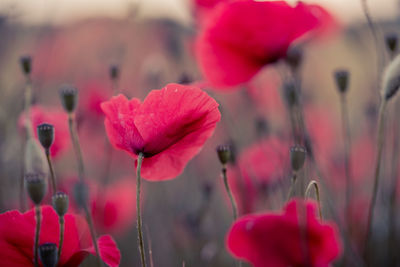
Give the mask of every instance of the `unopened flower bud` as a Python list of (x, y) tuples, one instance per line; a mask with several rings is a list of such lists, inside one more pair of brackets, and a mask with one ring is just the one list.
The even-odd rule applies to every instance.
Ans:
[(32, 201), (37, 205), (39, 205), (45, 196), (46, 194), (47, 188), (47, 184), (44, 175), (39, 173), (27, 173), (25, 176), (26, 183), (26, 187), (28, 192), (28, 194)]
[(120, 71), (118, 66), (116, 65), (112, 65), (110, 68), (110, 77), (113, 81), (114, 80), (119, 78)]
[(295, 171), (299, 171), (303, 166), (305, 162), (306, 156), (306, 150), (304, 147), (296, 145), (296, 146), (291, 147), (290, 152), (290, 156), (291, 166), (294, 172)]
[(284, 91), (285, 99), (289, 107), (292, 107), (297, 104), (297, 95), (295, 86), (293, 83), (289, 82), (289, 83), (284, 84)]
[(400, 86), (400, 55), (397, 55), (393, 60), (386, 68), (383, 73), (382, 86), (381, 94), (385, 101), (386, 101), (393, 97), (397, 92)]
[(395, 53), (397, 49), (397, 46), (398, 38), (396, 34), (387, 34), (385, 38), (385, 42), (388, 50), (392, 53)]
[(231, 159), (231, 147), (228, 145), (220, 145), (216, 147), (217, 154), (219, 159), (222, 164), (227, 164)]
[(50, 124), (44, 123), (41, 124), (37, 126), (37, 130), (38, 138), (41, 144), (46, 150), (46, 151), (50, 149), (51, 145), (53, 144), (54, 138), (54, 126)]
[(348, 87), (349, 73), (347, 70), (336, 70), (334, 73), (334, 77), (336, 82), (337, 88), (341, 93), (343, 93), (347, 92)]
[(54, 243), (45, 243), (39, 246), (39, 257), (44, 267), (56, 267), (58, 262), (58, 249), (56, 244)]
[(85, 207), (88, 200), (89, 189), (86, 183), (81, 181), (79, 181), (75, 183), (73, 190), (75, 200), (79, 207), (81, 208)]
[(77, 89), (74, 87), (70, 85), (62, 85), (60, 89), (60, 95), (62, 104), (65, 110), (69, 113), (73, 112), (75, 109), (77, 104), (78, 96)]
[(69, 205), (69, 200), (68, 195), (63, 192), (57, 192), (52, 198), (52, 204), (55, 211), (57, 212), (58, 216), (62, 217), (67, 213)]
[(25, 158), (24, 164), (26, 174), (27, 173), (42, 173), (46, 174), (50, 171), (49, 170), (48, 164), (44, 153), (38, 142), (35, 138), (31, 137), (26, 141)]
[(24, 56), (20, 58), (21, 67), (23, 72), (25, 75), (29, 75), (31, 72), (32, 66), (31, 68), (32, 63), (32, 60), (30, 56)]
[(286, 56), (286, 61), (291, 68), (293, 69), (297, 69), (300, 65), (302, 61), (302, 57), (303, 53), (301, 48), (298, 46), (294, 46), (290, 48), (289, 49)]

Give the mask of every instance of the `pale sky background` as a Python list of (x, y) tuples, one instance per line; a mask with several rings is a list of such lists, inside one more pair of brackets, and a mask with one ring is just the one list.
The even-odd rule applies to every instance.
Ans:
[[(39, 24), (48, 22), (57, 23), (63, 23), (100, 15), (121, 18), (125, 17), (136, 3), (140, 3), (140, 16), (147, 17), (165, 17), (174, 18), (180, 21), (190, 21), (190, 14), (187, 7), (190, 0), (0, 0), (0, 14), (6, 14), (17, 20), (29, 23)], [(364, 19), (361, 6), (361, 0), (305, 0), (302, 2), (317, 3), (326, 7), (332, 12), (344, 23), (359, 22)], [(399, 4), (400, 0), (367, 0), (373, 19), (378, 20), (384, 18), (393, 19), (399, 16)]]

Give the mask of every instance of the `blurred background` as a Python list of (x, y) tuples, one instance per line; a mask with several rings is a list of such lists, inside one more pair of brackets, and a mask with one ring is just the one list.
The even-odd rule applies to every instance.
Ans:
[[(189, 83), (203, 80), (194, 56), (194, 43), (199, 26), (197, 5), (189, 0), (57, 0), (0, 0), (0, 210), (27, 209), (20, 205), (19, 189), (23, 156), (20, 116), (23, 109), (23, 95), (25, 83), (19, 60), (21, 56), (30, 55), (33, 61), (32, 73), (33, 95), (36, 116), (60, 123), (56, 128), (56, 136), (69, 133), (66, 124), (61, 123), (63, 117), (50, 118), (62, 112), (58, 92), (60, 84), (72, 83), (79, 89), (78, 126), (88, 176), (93, 183), (91, 201), (98, 233), (112, 233), (122, 253), (121, 266), (139, 266), (135, 220), (135, 184), (134, 161), (125, 153), (113, 149), (110, 154), (99, 103), (112, 97), (113, 89), (128, 96), (143, 99), (151, 89), (158, 89), (171, 82)], [(268, 209), (280, 209), (290, 183), (288, 128), (288, 120), (279, 91), (283, 80), (278, 66), (264, 68), (248, 88), (228, 92), (208, 91), (221, 105), (222, 119), (215, 133), (198, 156), (190, 162), (181, 176), (168, 182), (153, 183), (144, 181), (143, 217), (146, 244), (151, 247), (154, 266), (208, 266), (233, 266), (234, 261), (224, 247), (225, 234), (231, 223), (231, 211), (220, 177), (220, 166), (214, 148), (221, 143), (234, 143), (239, 160), (250, 156), (239, 156), (251, 152), (252, 145), (263, 140), (279, 147), (265, 155), (266, 162), (279, 156), (280, 170), (267, 171), (268, 178), (256, 177), (255, 190), (260, 193), (253, 206), (248, 207), (248, 199), (237, 198), (243, 213)], [(376, 28), (379, 56), (363, 12), (361, 0), (321, 0), (315, 2), (330, 11), (340, 23), (340, 29), (334, 35), (305, 44), (301, 75), (306, 115), (319, 154), (322, 168), (333, 193), (341, 192), (343, 186), (342, 145), (339, 100), (332, 73), (339, 68), (348, 69), (351, 74), (350, 87), (348, 98), (355, 163), (359, 186), (354, 194), (355, 223), (366, 216), (362, 204), (372, 189), (372, 167), (374, 158), (374, 140), (379, 83), (379, 58), (386, 65), (390, 58), (385, 48), (385, 36), (400, 33), (400, 2), (396, 0), (367, 0), (370, 13)], [(55, 171), (68, 192), (69, 184), (76, 179), (76, 167), (71, 144), (61, 144), (60, 152), (55, 159)], [(110, 80), (109, 71), (111, 66), (118, 66), (120, 73), (117, 83)], [(232, 167), (229, 175), (240, 176), (240, 163)], [(383, 190), (391, 191), (392, 183), (383, 183)], [(339, 207), (344, 204), (342, 199), (331, 199)], [(238, 179), (237, 194), (245, 188)], [(97, 200), (104, 195), (106, 204)], [(390, 162), (389, 145), (386, 162)], [(327, 218), (334, 217), (325, 210)], [(388, 204), (382, 199), (382, 207)], [(280, 150), (283, 141), (285, 149)], [(310, 171), (310, 176), (317, 176)]]

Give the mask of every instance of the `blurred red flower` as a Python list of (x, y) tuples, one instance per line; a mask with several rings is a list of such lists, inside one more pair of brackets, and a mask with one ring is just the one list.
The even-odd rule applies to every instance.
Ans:
[[(22, 214), (18, 210), (13, 210), (0, 214), (0, 254), (2, 266), (33, 266), (34, 234), (36, 225), (34, 209)], [(89, 229), (84, 219), (79, 216), (72, 214), (65, 214), (65, 231), (61, 257), (57, 266), (64, 267), (70, 267), (79, 266), (82, 261), (90, 254), (96, 254), (92, 245)], [(59, 222), (58, 216), (51, 206), (42, 206), (42, 222), (39, 241), (39, 245), (48, 242), (55, 243), (58, 247), (59, 239)], [(111, 267), (118, 266), (120, 261), (120, 253), (114, 241), (109, 235), (98, 237), (97, 240), (102, 260)]]
[(163, 89), (151, 91), (142, 103), (136, 98), (129, 100), (124, 95), (119, 95), (106, 102), (102, 103), (101, 107), (106, 115), (105, 123), (106, 131), (111, 143), (117, 148), (125, 150), (136, 159), (139, 152), (144, 154), (144, 158), (141, 172), (144, 178), (154, 181), (172, 179), (182, 172), (187, 162), (199, 152), (205, 142), (213, 133), (217, 123), (220, 119), (220, 114), (217, 102), (200, 89), (195, 87), (176, 84), (168, 84)]
[[(238, 258), (247, 260), (256, 267), (277, 267), (296, 266), (327, 267), (332, 261), (338, 257), (341, 249), (339, 238), (335, 225), (321, 223), (316, 217), (315, 211), (316, 207), (315, 203), (309, 201), (305, 202), (299, 199), (294, 199), (288, 203), (283, 213), (281, 214), (268, 213), (256, 215), (250, 215), (240, 218), (234, 223), (227, 236), (227, 246), (230, 252)], [(299, 222), (299, 218), (301, 218), (302, 211), (307, 212), (306, 223), (306, 229), (300, 227)], [(305, 240), (301, 241), (302, 233), (301, 229), (303, 229)]]
[(218, 5), (211, 11), (197, 40), (196, 51), (198, 62), (204, 75), (213, 86), (220, 87), (234, 86), (249, 81), (264, 65), (275, 62), (286, 55), (287, 50), (291, 43), (311, 30), (324, 28), (325, 24), (332, 21), (325, 17), (330, 14), (322, 8), (315, 5), (309, 5), (299, 2), (293, 7), (283, 1), (262, 1), (240, 0)]
[[(43, 123), (48, 123), (53, 125), (55, 130), (55, 134), (54, 141), (50, 149), (50, 153), (53, 158), (56, 158), (64, 152), (68, 147), (70, 143), (69, 131), (68, 124), (68, 116), (61, 108), (57, 108), (51, 107), (52, 108), (36, 105), (31, 107), (31, 118), (33, 131), (37, 139), (37, 126)], [(18, 124), (21, 129), (24, 124), (24, 112), (20, 116)]]

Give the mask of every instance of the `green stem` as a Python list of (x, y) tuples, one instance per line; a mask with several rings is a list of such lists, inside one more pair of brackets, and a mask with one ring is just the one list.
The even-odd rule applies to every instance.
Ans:
[(233, 217), (234, 221), (236, 220), (238, 216), (237, 213), (237, 207), (236, 202), (231, 191), (228, 181), (227, 176), (227, 170), (225, 166), (223, 166), (222, 171), (223, 179), (225, 187), (226, 190), (230, 200), (232, 208), (233, 213)]
[[(68, 113), (68, 118), (69, 130), (75, 154), (77, 159), (78, 171), (79, 178), (82, 183), (85, 178), (84, 164), (83, 159), (82, 153), (77, 132), (74, 113), (70, 112), (72, 113)], [(86, 220), (88, 224), (94, 248), (95, 248), (97, 264), (99, 267), (102, 266), (100, 256), (96, 235), (94, 228), (93, 222), (91, 216), (87, 203), (82, 203), (85, 214)]]
[(60, 261), (64, 237), (64, 229), (65, 223), (64, 218), (65, 217), (61, 216), (59, 218), (60, 231), (59, 235), (59, 239), (58, 256), (58, 260)]
[(293, 172), (291, 183), (291, 186), (290, 186), (287, 198), (287, 200), (288, 202), (293, 195), (295, 191), (295, 187), (297, 179), (297, 173), (298, 172), (294, 171)]
[(137, 161), (137, 197), (136, 201), (137, 207), (137, 226), (138, 236), (139, 250), (141, 258), (141, 261), (142, 267), (146, 267), (146, 263), (144, 246), (143, 235), (142, 227), (141, 208), (140, 202), (141, 182), (141, 168), (144, 156), (143, 153), (139, 153)]
[(309, 198), (310, 196), (310, 192), (313, 187), (315, 188), (316, 195), (318, 204), (319, 215), (321, 222), (322, 220), (322, 212), (321, 207), (320, 192), (318, 184), (315, 180), (312, 180), (308, 185), (305, 192), (305, 198)]
[(378, 124), (377, 147), (377, 154), (375, 171), (373, 188), (372, 197), (369, 209), (367, 224), (367, 231), (365, 243), (364, 256), (366, 257), (368, 256), (369, 244), (372, 228), (372, 223), (377, 196), (379, 183), (379, 178), (381, 163), (382, 153), (383, 149), (384, 135), (384, 120), (386, 105), (386, 99), (382, 98), (379, 110), (378, 119)]
[(352, 189), (351, 172), (350, 151), (351, 145), (351, 138), (349, 122), (349, 115), (347, 105), (346, 97), (345, 93), (341, 93), (340, 97), (342, 128), (343, 139), (344, 145), (344, 162), (345, 168), (346, 186), (345, 209), (346, 216), (348, 227), (352, 224), (350, 223), (351, 219), (351, 210), (350, 206), (351, 200), (351, 193)]
[(41, 210), (40, 205), (35, 205), (35, 211), (36, 223), (36, 227), (34, 243), (34, 265), (35, 267), (39, 267), (38, 252), (39, 243), (39, 239), (41, 224)]
[(47, 150), (45, 151), (48, 164), (50, 171), (51, 177), (51, 181), (52, 191), (53, 189), (52, 195), (54, 195), (55, 194), (57, 189), (55, 173), (54, 168), (52, 163), (49, 149), (45, 149)]

